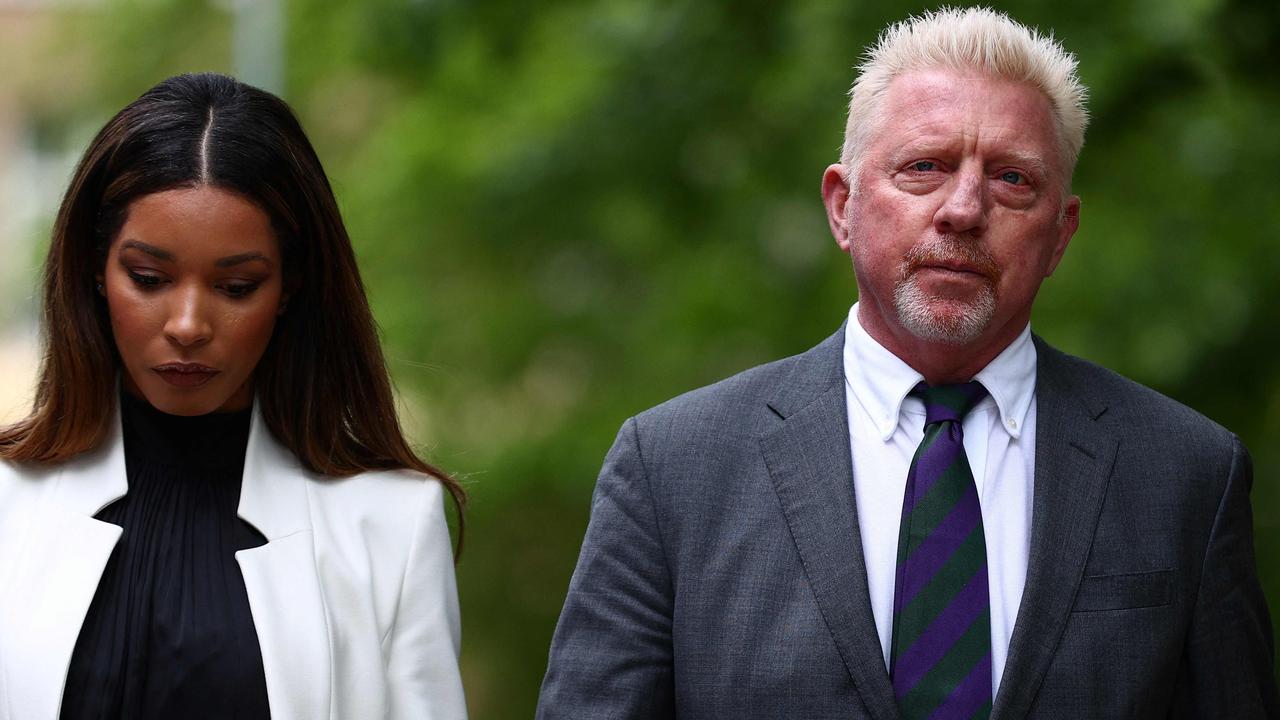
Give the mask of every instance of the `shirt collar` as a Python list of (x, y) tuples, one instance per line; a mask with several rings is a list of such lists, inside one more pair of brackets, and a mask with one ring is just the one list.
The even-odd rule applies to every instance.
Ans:
[(1030, 407), (1033, 400), (1036, 380), (1037, 355), (1028, 324), (1012, 342), (984, 368), (976, 374), (975, 379), (981, 382), (995, 402), (1000, 413), (1002, 427), (1015, 439), (1020, 437)]
[[(903, 402), (915, 385), (923, 380), (923, 376), (872, 338), (858, 322), (856, 302), (850, 310), (846, 330), (843, 357), (846, 382), (853, 395), (874, 423), (883, 440), (888, 441), (896, 430)], [(1020, 435), (1034, 395), (1036, 371), (1036, 353), (1028, 324), (1016, 338), (973, 378), (983, 384), (996, 405), (1001, 417), (1001, 426), (1016, 440)]]

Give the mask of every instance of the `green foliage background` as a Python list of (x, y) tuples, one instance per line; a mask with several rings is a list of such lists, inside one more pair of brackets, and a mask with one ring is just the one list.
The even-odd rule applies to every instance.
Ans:
[[(458, 569), (464, 616), (464, 677), (474, 718), (530, 717), (552, 632), (587, 520), (590, 494), (602, 456), (623, 419), (668, 397), (771, 359), (804, 350), (836, 329), (856, 294), (850, 268), (829, 237), (818, 194), (821, 171), (838, 153), (851, 68), (879, 28), (925, 6), (881, 0), (544, 0), (538, 3), (473, 0), (291, 0), (287, 5), (287, 99), (296, 107), (324, 159), (351, 230), (412, 431), (434, 461), (462, 477), (471, 493), (466, 552)], [(1273, 608), (1280, 610), (1280, 372), (1274, 358), (1280, 291), (1277, 111), (1280, 107), (1280, 6), (1272, 0), (1028, 0), (995, 4), (1027, 23), (1053, 30), (1080, 58), (1093, 118), (1076, 178), (1084, 220), (1063, 265), (1042, 292), (1033, 325), (1052, 342), (1130, 375), (1197, 408), (1242, 435), (1256, 457), (1254, 502), (1260, 570)], [(105, 3), (68, 13), (46, 70), (71, 90), (49, 95), (49, 127), (95, 126), (159, 79), (184, 70), (233, 71), (226, 6), (186, 0)]]

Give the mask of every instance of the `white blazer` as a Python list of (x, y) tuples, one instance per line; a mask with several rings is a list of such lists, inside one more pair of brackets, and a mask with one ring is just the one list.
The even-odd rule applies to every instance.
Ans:
[[(267, 545), (237, 552), (261, 649), (272, 720), (384, 718), (422, 720), (467, 717), (457, 662), (460, 643), (459, 608), (441, 484), (409, 471), (373, 472), (335, 480), (309, 472), (273, 438), (256, 409), (248, 442), (238, 514), (266, 536)], [(72, 652), (106, 562), (123, 530), (92, 516), (127, 492), (122, 435), (118, 414), (109, 438), (96, 450), (52, 468), (0, 462), (0, 720), (56, 720)]]

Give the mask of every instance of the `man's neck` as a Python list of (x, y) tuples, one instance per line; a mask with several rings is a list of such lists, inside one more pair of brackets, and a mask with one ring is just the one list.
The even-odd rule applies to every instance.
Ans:
[(923, 376), (929, 386), (969, 382), (1019, 336), (1028, 321), (1028, 317), (1014, 317), (999, 327), (989, 327), (976, 339), (966, 344), (957, 344), (926, 340), (913, 335), (902, 328), (875, 321), (873, 314), (858, 312), (858, 321), (865, 331), (877, 342)]

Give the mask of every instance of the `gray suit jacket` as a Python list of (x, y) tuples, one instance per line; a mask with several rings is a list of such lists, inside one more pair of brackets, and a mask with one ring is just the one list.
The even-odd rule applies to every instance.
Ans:
[[(538, 708), (538, 719), (687, 718), (898, 718), (871, 611), (855, 505), (843, 379), (841, 330), (809, 352), (757, 368), (668, 402), (626, 421), (605, 461), (594, 495), (590, 522), (554, 639)], [(1037, 426), (1032, 538), (1026, 584), (992, 718), (1280, 718), (1269, 617), (1255, 572), (1249, 493), (1252, 474), (1248, 453), (1234, 435), (1182, 405), (1094, 365), (1052, 349), (1037, 338)]]

